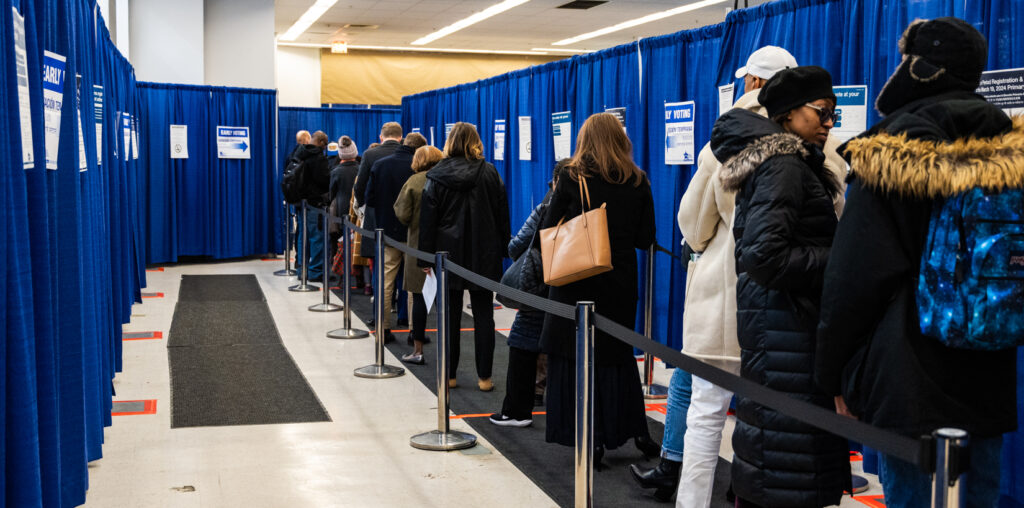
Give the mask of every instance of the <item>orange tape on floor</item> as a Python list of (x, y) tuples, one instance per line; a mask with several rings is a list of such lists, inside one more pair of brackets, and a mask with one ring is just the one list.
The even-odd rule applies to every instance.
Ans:
[(144, 406), (142, 411), (118, 412), (112, 409), (111, 416), (118, 416), (141, 415), (156, 414), (157, 403), (157, 399), (151, 399), (147, 400), (138, 400), (118, 401), (114, 401), (114, 406), (116, 410), (117, 403), (123, 403), (142, 402)]
[(853, 499), (861, 503), (873, 508), (886, 508), (883, 495), (870, 495), (868, 496), (853, 496)]
[[(162, 339), (163, 337), (162, 331), (154, 331), (150, 336), (136, 337), (123, 337), (122, 340), (124, 341), (147, 340)], [(141, 333), (140, 331), (136, 333)]]
[(146, 272), (164, 272), (164, 268), (162, 267), (158, 267), (160, 268), (146, 269)]

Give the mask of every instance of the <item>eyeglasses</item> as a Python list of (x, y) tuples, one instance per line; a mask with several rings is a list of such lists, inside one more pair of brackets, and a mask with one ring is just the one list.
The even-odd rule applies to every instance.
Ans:
[(823, 125), (830, 122), (834, 124), (837, 119), (837, 116), (834, 110), (829, 109), (811, 104), (809, 103), (805, 103), (804, 106), (808, 107), (815, 110), (818, 113), (820, 122)]

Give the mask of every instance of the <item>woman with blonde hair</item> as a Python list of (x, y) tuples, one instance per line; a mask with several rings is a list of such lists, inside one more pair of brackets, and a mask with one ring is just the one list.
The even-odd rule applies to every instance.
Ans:
[[(400, 222), (408, 227), (407, 245), (414, 249), (419, 249), (420, 209), (422, 193), (427, 179), (427, 172), (443, 159), (442, 151), (428, 144), (417, 149), (414, 154), (412, 164), (413, 175), (408, 179), (400, 191), (397, 199), (393, 206), (396, 217)], [(412, 328), (411, 335), (415, 351), (402, 357), (402, 361), (423, 365), (423, 345), (429, 341), (425, 336), (427, 309), (422, 293), (422, 289), (425, 281), (425, 273), (417, 266), (415, 257), (406, 253), (404, 261), (404, 271), (403, 288), (412, 298)]]
[[(593, 301), (599, 314), (629, 328), (635, 325), (638, 288), (636, 249), (647, 249), (655, 240), (654, 208), (650, 185), (646, 175), (632, 160), (632, 145), (615, 116), (604, 112), (589, 117), (578, 134), (576, 151), (555, 188), (541, 226), (547, 228), (580, 215), (587, 209), (606, 206), (613, 270), (563, 286), (550, 288), (549, 299), (573, 305), (580, 301)], [(657, 457), (661, 447), (650, 438), (639, 374), (631, 346), (599, 330), (595, 340), (595, 367), (594, 380), (595, 463), (599, 463), (605, 448), (615, 449), (631, 439), (643, 455)], [(548, 354), (547, 416), (546, 441), (574, 446), (575, 358), (575, 325), (573, 321), (547, 314), (541, 336), (541, 349)], [(591, 205), (585, 205), (580, 194), (580, 180), (585, 180)]]
[[(470, 123), (457, 122), (449, 134), (445, 146), (443, 159), (427, 173), (422, 197), (419, 239), (420, 249), (427, 252), (448, 251), (450, 261), (493, 280), (501, 280), (502, 263), (510, 236), (510, 223), (505, 187), (494, 166), (484, 160), (482, 143), (475, 127)], [(450, 387), (456, 386), (456, 373), (459, 361), (461, 324), (464, 290), (469, 291), (474, 323), (475, 358), (479, 390), (493, 391), (492, 372), (495, 337), (493, 310), (493, 292), (453, 276), (449, 280), (449, 327), (453, 334), (450, 349)], [(420, 268), (429, 268), (430, 264), (419, 261)]]

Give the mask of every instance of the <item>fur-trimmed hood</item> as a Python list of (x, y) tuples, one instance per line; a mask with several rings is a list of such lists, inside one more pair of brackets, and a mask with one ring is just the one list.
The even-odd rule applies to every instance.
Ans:
[(726, 161), (723, 165), (720, 173), (720, 177), (726, 190), (737, 191), (742, 188), (745, 180), (760, 166), (770, 158), (780, 155), (798, 155), (804, 158), (810, 157), (810, 153), (798, 136), (787, 132), (779, 132), (756, 139), (740, 152)]
[(987, 137), (964, 137), (951, 140), (917, 139), (905, 132), (895, 134), (883, 131), (852, 140), (846, 146), (845, 153), (850, 163), (852, 174), (867, 186), (885, 192), (893, 192), (906, 197), (931, 199), (951, 196), (978, 187), (993, 191), (1024, 187), (1024, 116), (1012, 117), (1012, 129), (1005, 133)]

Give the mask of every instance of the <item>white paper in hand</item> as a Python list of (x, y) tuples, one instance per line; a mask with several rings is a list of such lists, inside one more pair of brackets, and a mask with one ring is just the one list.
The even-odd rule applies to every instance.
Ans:
[(437, 280), (433, 271), (432, 271), (427, 274), (422, 290), (422, 294), (425, 302), (426, 303), (427, 313), (429, 313), (435, 301), (437, 289)]

